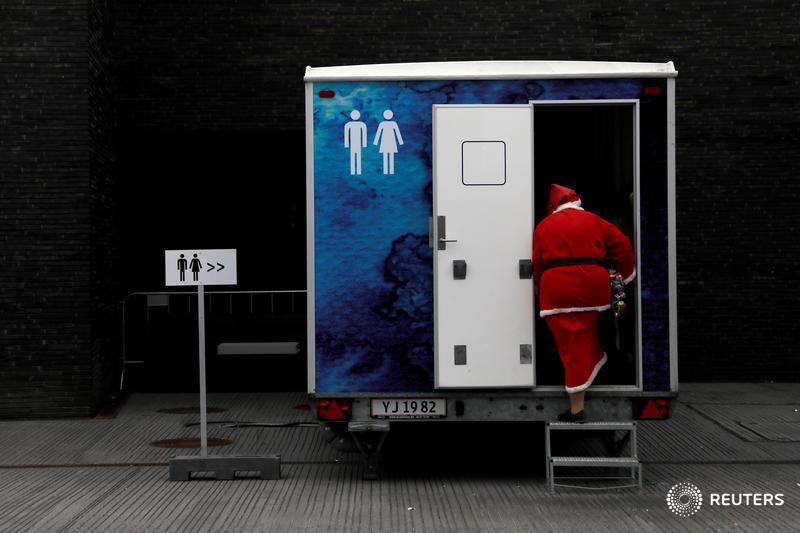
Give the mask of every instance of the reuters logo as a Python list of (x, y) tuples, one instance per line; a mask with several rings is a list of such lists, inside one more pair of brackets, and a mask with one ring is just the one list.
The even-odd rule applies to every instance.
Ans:
[(675, 485), (669, 490), (666, 499), (667, 504), (670, 510), (675, 514), (682, 517), (688, 517), (697, 513), (702, 505), (703, 497), (699, 488), (692, 484), (687, 482), (683, 482)]

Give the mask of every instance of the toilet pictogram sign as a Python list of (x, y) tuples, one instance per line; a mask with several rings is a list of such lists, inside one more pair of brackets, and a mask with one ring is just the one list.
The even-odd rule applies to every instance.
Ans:
[(237, 285), (236, 249), (188, 249), (186, 250), (165, 250), (165, 285), (170, 286), (219, 285)]
[(170, 286), (197, 286), (199, 384), (200, 394), (200, 425), (201, 457), (207, 460), (208, 452), (207, 411), (205, 335), (205, 303), (204, 286), (209, 285), (237, 285), (237, 262), (236, 249), (188, 249), (186, 250), (165, 250), (165, 285)]

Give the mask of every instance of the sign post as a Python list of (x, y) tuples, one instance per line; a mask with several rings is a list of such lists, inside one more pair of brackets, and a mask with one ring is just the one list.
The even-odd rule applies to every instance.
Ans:
[(205, 310), (204, 289), (205, 285), (237, 285), (237, 258), (235, 249), (209, 249), (165, 250), (165, 285), (170, 286), (197, 286), (198, 330), (199, 383), (200, 395), (200, 432), (201, 450), (200, 457), (194, 456), (170, 457), (170, 480), (181, 481), (189, 480), (191, 472), (214, 472), (217, 479), (234, 479), (236, 471), (259, 471), (261, 479), (280, 479), (280, 455), (256, 456), (208, 456), (205, 327)]
[(205, 324), (205, 310), (204, 289), (205, 285), (237, 285), (237, 258), (235, 249), (209, 249), (165, 250), (165, 285), (170, 286), (197, 286), (198, 330), (199, 383), (200, 395), (200, 431), (201, 451), (200, 456), (185, 456), (171, 457), (169, 461), (170, 479), (176, 481), (188, 481), (192, 472), (214, 472), (217, 479), (234, 479), (236, 471), (259, 471), (261, 479), (280, 479), (280, 455), (248, 456), (208, 456)]
[(199, 376), (200, 410), (201, 456), (206, 457), (208, 453), (207, 422), (207, 409), (206, 370), (205, 335), (204, 287), (201, 282), (198, 286), (197, 298), (198, 318), (198, 336), (199, 358)]
[(165, 285), (170, 286), (197, 286), (199, 378), (200, 402), (200, 427), (201, 457), (208, 457), (207, 420), (206, 359), (205, 342), (205, 314), (204, 285), (236, 285), (237, 281), (236, 249), (214, 249), (212, 250), (165, 250)]

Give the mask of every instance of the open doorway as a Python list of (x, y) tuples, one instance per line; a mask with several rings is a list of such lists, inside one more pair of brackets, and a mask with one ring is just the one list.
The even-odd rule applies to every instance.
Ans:
[[(546, 203), (551, 183), (557, 183), (576, 190), (582, 198), (584, 208), (615, 224), (631, 241), (638, 258), (637, 227), (637, 102), (586, 101), (542, 102), (533, 104), (534, 136), (534, 221), (537, 225), (546, 215)], [(593, 387), (611, 386), (640, 387), (639, 310), (638, 286), (632, 283), (626, 291), (627, 315), (616, 321), (610, 311), (603, 313), (601, 319), (601, 340), (609, 361), (598, 375)], [(564, 386), (564, 372), (551, 334), (543, 319), (538, 318), (538, 310), (535, 319), (536, 363), (536, 386)]]

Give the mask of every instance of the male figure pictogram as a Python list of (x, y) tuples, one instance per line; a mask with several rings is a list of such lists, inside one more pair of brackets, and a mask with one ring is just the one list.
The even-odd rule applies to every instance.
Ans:
[(344, 127), (344, 148), (350, 148), (350, 175), (361, 175), (361, 170), (362, 148), (366, 147), (367, 143), (367, 129), (365, 123), (359, 120), (361, 116), (359, 110), (353, 110), (350, 115), (352, 120), (346, 123)]
[(187, 261), (184, 257), (184, 254), (180, 254), (180, 257), (177, 262), (177, 268), (180, 274), (180, 281), (185, 281), (185, 272), (187, 268)]

